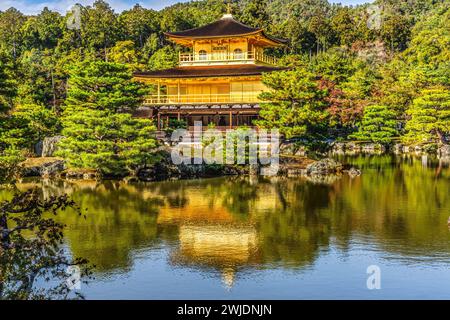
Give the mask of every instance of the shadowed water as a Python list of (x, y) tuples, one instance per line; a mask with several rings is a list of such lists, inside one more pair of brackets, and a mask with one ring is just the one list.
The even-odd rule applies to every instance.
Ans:
[[(342, 157), (338, 160), (353, 164), (364, 172), (360, 177), (327, 178), (320, 181), (301, 178), (226, 178), (134, 184), (115, 182), (66, 182), (32, 181), (19, 184), (20, 190), (38, 186), (45, 195), (68, 193), (87, 213), (86, 220), (68, 211), (57, 218), (68, 226), (65, 233), (68, 248), (73, 255), (88, 258), (96, 267), (94, 280), (81, 288), (87, 298), (157, 299), (172, 298), (186, 299), (319, 298), (331, 299), (352, 298), (450, 298), (450, 233), (447, 223), (450, 213), (450, 170), (447, 164), (437, 159), (407, 156), (399, 157), (389, 155)], [(381, 290), (368, 290), (366, 270), (372, 264), (381, 268)], [(8, 191), (1, 191), (0, 199), (9, 197)]]

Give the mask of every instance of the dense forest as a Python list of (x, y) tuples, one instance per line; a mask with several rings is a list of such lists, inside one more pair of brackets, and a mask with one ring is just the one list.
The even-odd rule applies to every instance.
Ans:
[[(448, 142), (450, 130), (450, 0), (377, 0), (373, 3), (354, 7), (332, 4), (324, 0), (243, 0), (230, 2), (231, 11), (236, 19), (251, 26), (264, 28), (269, 34), (290, 40), (285, 48), (273, 50), (269, 53), (280, 58), (280, 65), (292, 67), (287, 71), (265, 75), (264, 81), (271, 91), (263, 94), (263, 98), (272, 102), (262, 104), (261, 117), (256, 124), (265, 127), (279, 127), (286, 138), (296, 137), (308, 142), (350, 139), (388, 144), (394, 141), (425, 145), (431, 149)], [(132, 118), (130, 113), (138, 106), (149, 89), (132, 81), (132, 71), (164, 69), (176, 65), (179, 51), (187, 50), (167, 41), (162, 33), (197, 27), (218, 20), (227, 10), (227, 2), (215, 0), (194, 1), (176, 4), (157, 11), (137, 6), (117, 14), (106, 1), (98, 0), (91, 6), (79, 7), (65, 15), (45, 9), (37, 15), (27, 16), (13, 8), (0, 13), (0, 154), (1, 170), (8, 170), (8, 165), (32, 154), (34, 145), (46, 136), (63, 134), (66, 138), (62, 145), (61, 155), (74, 167), (106, 168), (110, 171), (131, 170), (137, 165), (148, 160), (148, 152), (157, 145), (152, 139), (152, 121)]]

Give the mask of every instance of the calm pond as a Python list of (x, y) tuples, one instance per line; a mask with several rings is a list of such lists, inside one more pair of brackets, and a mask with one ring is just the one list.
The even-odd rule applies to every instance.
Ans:
[[(21, 191), (37, 185), (45, 195), (69, 193), (80, 206), (88, 209), (86, 220), (68, 211), (57, 218), (68, 226), (65, 232), (68, 248), (73, 255), (88, 258), (96, 267), (93, 281), (81, 289), (87, 299), (289, 299), (345, 299), (450, 298), (450, 233), (447, 221), (450, 215), (450, 170), (448, 165), (432, 158), (384, 155), (339, 158), (342, 162), (351, 163), (362, 170), (362, 176), (354, 178), (345, 176), (320, 182), (298, 178), (258, 179), (230, 177), (225, 178), (136, 184), (108, 181), (101, 183), (81, 181), (77, 182), (28, 181), (19, 185)], [(377, 265), (381, 271), (381, 290), (367, 289), (367, 267)], [(8, 197), (7, 191), (1, 191), (0, 199)]]

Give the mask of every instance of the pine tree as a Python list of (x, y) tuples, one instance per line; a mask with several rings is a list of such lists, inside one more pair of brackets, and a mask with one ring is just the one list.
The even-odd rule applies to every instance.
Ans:
[(150, 70), (158, 70), (170, 68), (175, 67), (178, 63), (178, 55), (176, 51), (171, 47), (170, 46), (166, 46), (156, 51), (150, 58), (148, 62), (148, 63)]
[(96, 0), (91, 7), (89, 6), (83, 11), (81, 29), (81, 37), (84, 42), (84, 47), (92, 48), (99, 52), (103, 50), (103, 56), (106, 62), (108, 60), (108, 50), (115, 42), (121, 38), (121, 26), (114, 11), (106, 1), (100, 0)]
[(12, 107), (12, 100), (16, 93), (15, 83), (11, 78), (10, 74), (9, 69), (6, 64), (4, 64), (0, 59), (0, 117), (7, 111)]
[(26, 151), (32, 151), (36, 143), (40, 141), (45, 137), (57, 134), (60, 128), (57, 113), (42, 105), (34, 104), (24, 104), (16, 107), (10, 112), (9, 116), (1, 121), (0, 122), (4, 129), (0, 133), (0, 144), (8, 148), (27, 149)]
[(150, 120), (133, 118), (131, 112), (141, 103), (146, 92), (142, 84), (131, 81), (131, 72), (123, 65), (99, 61), (93, 62), (83, 62), (74, 67), (70, 73), (68, 94), (62, 121), (63, 129), (62, 133), (66, 138), (61, 141), (59, 154), (67, 159), (69, 167), (95, 169), (103, 174), (118, 176), (129, 174), (152, 159), (152, 149), (157, 145), (153, 135), (155, 129)]
[(2, 136), (9, 133), (8, 123), (10, 123), (9, 118), (9, 113), (13, 105), (13, 99), (16, 94), (15, 82), (12, 79), (12, 77), (8, 67), (0, 60), (0, 184), (10, 181), (13, 176), (15, 176), (17, 166), (17, 163), (23, 160), (20, 154), (20, 150), (13, 148), (7, 143), (2, 140)]
[(158, 13), (152, 9), (148, 9), (144, 8), (137, 3), (132, 9), (123, 11), (119, 16), (119, 20), (124, 27), (124, 31), (126, 38), (132, 41), (138, 48), (142, 48), (145, 44), (150, 35), (158, 31), (159, 24), (159, 20)]
[(387, 106), (383, 105), (370, 105), (365, 108), (363, 117), (359, 131), (349, 136), (350, 138), (354, 138), (358, 140), (369, 140), (377, 143), (388, 144), (397, 134), (397, 128), (396, 113)]
[(423, 90), (419, 96), (413, 102), (407, 110), (407, 114), (411, 117), (407, 122), (406, 127), (407, 133), (404, 138), (404, 142), (411, 143), (436, 142), (447, 143), (446, 136), (450, 134), (450, 92), (448, 87), (440, 86)]
[(242, 3), (243, 7), (241, 13), (239, 17), (239, 21), (257, 28), (262, 28), (266, 30), (268, 29), (271, 23), (271, 18), (268, 12), (268, 6), (266, 0), (248, 0)]
[(8, 56), (15, 60), (20, 54), (21, 44), (23, 35), (22, 30), (24, 24), (27, 18), (19, 11), (12, 7), (5, 11), (0, 14), (0, 47), (5, 48)]
[(263, 81), (270, 90), (261, 94), (262, 99), (271, 102), (261, 103), (260, 120), (254, 121), (257, 126), (268, 128), (277, 128), (284, 135), (288, 138), (296, 137), (307, 140), (321, 139), (326, 126), (328, 115), (326, 111), (327, 106), (326, 99), (326, 90), (321, 90), (315, 76), (303, 68), (295, 68), (297, 69), (267, 74), (263, 76)]

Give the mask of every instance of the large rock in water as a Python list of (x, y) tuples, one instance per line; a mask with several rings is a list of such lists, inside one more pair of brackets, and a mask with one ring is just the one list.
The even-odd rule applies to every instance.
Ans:
[(284, 155), (301, 156), (305, 156), (306, 154), (306, 150), (304, 146), (291, 142), (284, 142), (280, 144), (279, 150), (280, 154)]
[(334, 142), (332, 145), (332, 150), (335, 152), (344, 152), (346, 148), (347, 147), (345, 143), (341, 142)]
[(27, 177), (35, 177), (33, 176), (48, 177), (53, 176), (59, 173), (65, 169), (65, 163), (63, 159), (57, 158), (30, 158), (22, 163), (23, 167), (23, 175)]
[(306, 173), (309, 175), (322, 175), (333, 174), (341, 172), (343, 168), (342, 164), (334, 160), (329, 158), (324, 158), (326, 159), (323, 159), (308, 165), (306, 168)]
[(386, 150), (386, 148), (382, 145), (378, 143), (367, 143), (369, 144), (365, 144), (362, 146), (362, 150), (367, 153), (380, 152), (385, 152)]
[(34, 151), (36, 156), (41, 157), (42, 157), (43, 145), (43, 141), (40, 141), (36, 143), (34, 147)]
[(152, 181), (159, 181), (173, 179), (188, 179), (223, 176), (224, 175), (241, 174), (242, 172), (239, 168), (232, 166), (226, 166), (218, 164), (206, 164), (202, 162), (202, 159), (198, 159), (192, 158), (190, 162), (194, 163), (198, 162), (201, 164), (186, 164), (182, 163), (177, 165), (173, 163), (169, 150), (162, 149), (158, 153), (159, 161), (150, 166), (145, 167), (138, 170), (136, 177), (141, 181), (147, 182)]
[(137, 172), (137, 176), (139, 180), (148, 182), (149, 181), (160, 181), (180, 177), (181, 173), (178, 166), (174, 165), (171, 159), (171, 154), (166, 150), (162, 150), (159, 152), (160, 160), (152, 166), (142, 168)]
[(64, 138), (63, 136), (55, 136), (53, 137), (48, 137), (44, 138), (42, 148), (42, 157), (53, 157), (57, 149), (57, 144), (60, 140)]

